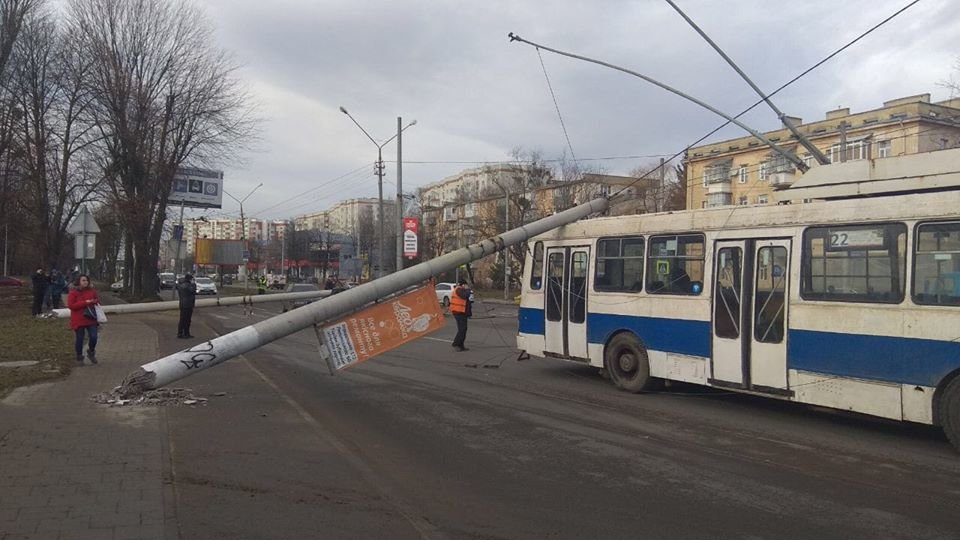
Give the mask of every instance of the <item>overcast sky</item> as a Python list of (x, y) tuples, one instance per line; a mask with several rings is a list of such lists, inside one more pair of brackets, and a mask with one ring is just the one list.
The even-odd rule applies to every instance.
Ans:
[[(757, 97), (664, 0), (503, 1), (197, 0), (211, 18), (220, 45), (233, 53), (263, 117), (262, 139), (243, 162), (225, 165), (225, 189), (240, 198), (261, 181), (265, 185), (244, 205), (248, 217), (284, 218), (325, 209), (341, 199), (376, 195), (375, 147), (338, 108), (344, 105), (375, 139), (385, 140), (396, 132), (398, 115), (418, 123), (403, 133), (403, 184), (406, 192), (482, 162), (508, 160), (511, 149), (519, 146), (556, 159), (566, 150), (565, 139), (535, 48), (507, 41), (508, 31), (541, 44), (618, 64), (670, 84), (733, 115), (754, 102)], [(883, 100), (929, 92), (935, 101), (951, 97), (937, 83), (954, 75), (960, 48), (960, 1), (923, 0), (774, 98), (781, 110), (809, 121), (821, 119), (826, 110), (845, 106), (857, 111), (881, 107)], [(766, 91), (776, 88), (905, 5), (909, 0), (676, 0), (683, 9)], [(603, 67), (542, 52), (576, 158), (672, 155), (723, 121), (711, 113), (643, 81)], [(612, 174), (624, 174), (656, 157), (586, 161)], [(396, 145), (385, 146), (385, 195), (395, 196)], [(770, 109), (759, 107), (744, 120), (760, 131), (779, 127)], [(237, 204), (225, 197), (222, 214), (239, 215)], [(736, 128), (728, 128), (710, 140), (720, 140), (743, 134)]]

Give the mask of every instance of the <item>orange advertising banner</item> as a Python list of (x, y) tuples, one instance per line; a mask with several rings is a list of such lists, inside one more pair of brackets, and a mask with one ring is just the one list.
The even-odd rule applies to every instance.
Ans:
[(330, 354), (332, 367), (339, 370), (355, 365), (435, 331), (443, 326), (444, 318), (433, 287), (427, 286), (370, 307), (327, 325), (323, 329), (325, 344)]

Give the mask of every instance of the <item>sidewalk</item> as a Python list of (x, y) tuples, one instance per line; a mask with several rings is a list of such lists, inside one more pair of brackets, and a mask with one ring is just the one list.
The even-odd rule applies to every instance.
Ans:
[[(109, 390), (146, 359), (158, 357), (157, 332), (135, 319), (116, 317), (102, 327), (97, 351), (100, 364), (76, 368), (66, 380), (17, 389), (0, 403), (0, 539), (131, 539), (164, 538), (164, 473), (165, 451), (161, 409), (141, 407), (110, 408), (93, 403), (89, 398), (94, 394)], [(52, 321), (48, 324), (67, 324), (63, 321)]]

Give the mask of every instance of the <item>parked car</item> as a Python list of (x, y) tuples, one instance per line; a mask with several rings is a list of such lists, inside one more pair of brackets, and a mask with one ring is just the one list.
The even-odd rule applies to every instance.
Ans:
[(111, 284), (110, 287), (111, 291), (117, 292), (121, 292), (124, 288), (124, 284), (122, 280), (121, 280)]
[(213, 280), (207, 277), (200, 277), (195, 279), (197, 290), (197, 295), (215, 295), (218, 293), (216, 285)]
[[(318, 285), (309, 283), (293, 283), (288, 285), (285, 292), (290, 293), (315, 292), (321, 290)], [(283, 312), (307, 305), (318, 299), (320, 297), (316, 298), (289, 300), (283, 302)]]
[(0, 287), (21, 287), (25, 284), (20, 280), (10, 276), (0, 276)]
[(436, 283), (435, 289), (437, 300), (445, 307), (449, 306), (451, 296), (455, 287), (455, 283), (444, 282)]
[(171, 289), (175, 288), (176, 284), (176, 279), (175, 274), (171, 273), (160, 273), (159, 275), (160, 289)]

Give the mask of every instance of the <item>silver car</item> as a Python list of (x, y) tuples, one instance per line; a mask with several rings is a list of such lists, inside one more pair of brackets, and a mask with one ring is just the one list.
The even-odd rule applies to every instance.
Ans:
[(199, 277), (195, 279), (196, 287), (196, 291), (198, 295), (215, 295), (218, 293), (217, 288), (214, 282), (210, 278), (204, 277)]
[[(292, 284), (289, 284), (284, 292), (289, 293), (316, 292), (321, 290), (318, 285), (309, 283), (296, 283)], [(285, 312), (311, 303), (319, 298), (302, 299), (292, 300), (287, 300), (283, 302), (283, 312)]]

